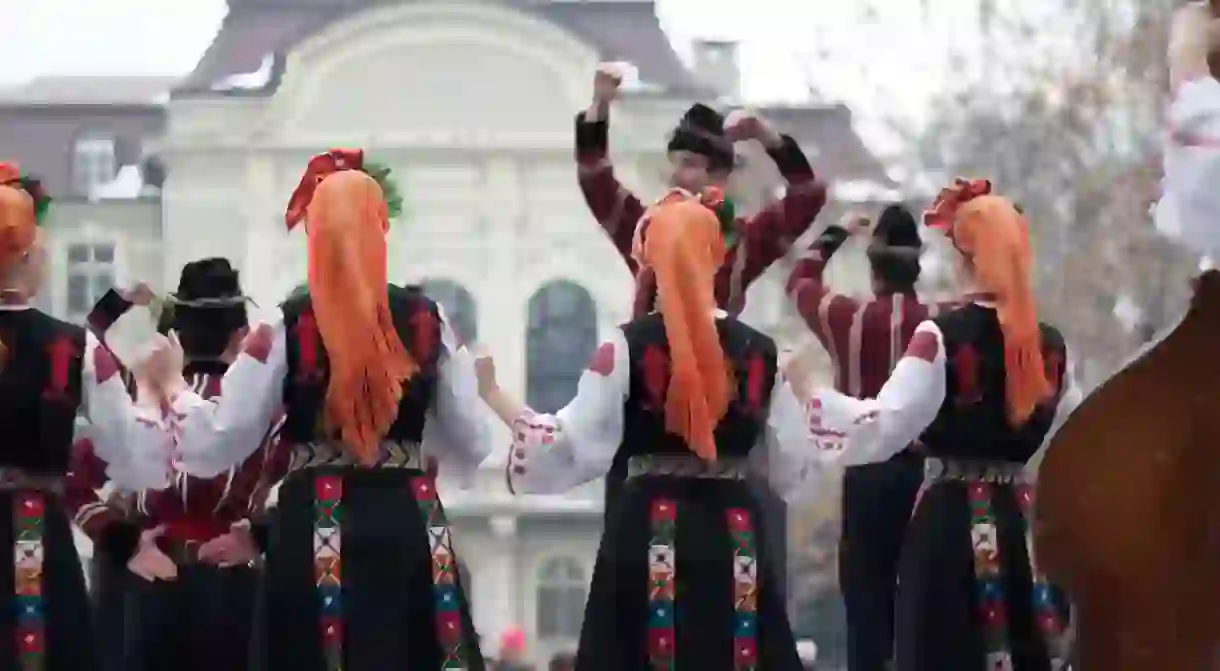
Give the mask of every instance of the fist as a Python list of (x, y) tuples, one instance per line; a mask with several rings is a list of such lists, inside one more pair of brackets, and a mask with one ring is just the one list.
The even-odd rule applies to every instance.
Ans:
[(779, 134), (763, 119), (751, 111), (737, 110), (728, 115), (725, 124), (725, 135), (732, 142), (737, 142), (749, 140), (756, 140), (771, 147), (780, 142)]
[(137, 306), (149, 306), (155, 297), (154, 293), (146, 283), (141, 282), (128, 289), (121, 292), (122, 297), (126, 300)]
[(495, 390), (498, 386), (496, 375), (496, 370), (494, 360), (488, 352), (474, 352), (475, 359), (474, 364), (480, 397), (485, 398)]
[(602, 64), (596, 71), (594, 79), (594, 101), (600, 104), (608, 104), (617, 98), (623, 77), (619, 68), (613, 64)]
[(855, 235), (868, 229), (872, 222), (869, 217), (859, 212), (848, 212), (840, 222), (840, 226), (846, 230), (849, 235)]

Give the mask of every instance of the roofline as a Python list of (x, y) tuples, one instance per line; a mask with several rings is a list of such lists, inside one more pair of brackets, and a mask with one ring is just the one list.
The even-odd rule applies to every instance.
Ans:
[(32, 109), (36, 110), (55, 109), (71, 109), (75, 111), (96, 111), (103, 112), (126, 111), (149, 111), (164, 112), (166, 105), (162, 102), (139, 103), (129, 102), (109, 102), (37, 101), (8, 100), (0, 99), (0, 110), (17, 110)]

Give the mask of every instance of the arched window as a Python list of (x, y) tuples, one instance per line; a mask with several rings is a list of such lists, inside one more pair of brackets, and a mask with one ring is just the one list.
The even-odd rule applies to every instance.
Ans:
[(569, 281), (554, 281), (543, 286), (531, 297), (528, 307), (527, 358), (527, 403), (536, 410), (548, 413), (558, 411), (574, 397), (582, 371), (597, 344), (597, 324), (595, 303), (589, 293), (581, 286)]
[(536, 626), (538, 637), (545, 639), (579, 639), (588, 586), (588, 579), (585, 569), (578, 559), (565, 556), (547, 558), (540, 564), (537, 575), (536, 614)]
[(439, 279), (422, 281), (421, 287), (428, 297), (442, 306), (457, 337), (464, 343), (476, 343), (478, 334), (477, 305), (472, 295), (461, 285), (450, 280)]

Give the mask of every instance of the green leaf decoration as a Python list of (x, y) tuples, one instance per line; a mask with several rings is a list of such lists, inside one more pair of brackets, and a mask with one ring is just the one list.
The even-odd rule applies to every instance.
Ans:
[(400, 188), (394, 180), (390, 178), (392, 170), (383, 164), (375, 162), (366, 161), (364, 171), (376, 181), (382, 189), (387, 207), (388, 215), (390, 220), (395, 220), (403, 213), (404, 200)]
[(732, 200), (726, 198), (716, 210), (716, 214), (719, 221), (721, 230), (726, 246), (730, 246), (736, 243), (739, 237), (738, 223), (737, 219), (735, 206)]

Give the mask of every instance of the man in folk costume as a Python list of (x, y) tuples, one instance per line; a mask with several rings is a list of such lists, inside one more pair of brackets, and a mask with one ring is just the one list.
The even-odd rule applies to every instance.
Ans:
[[(744, 309), (746, 290), (774, 263), (783, 257), (795, 242), (811, 225), (827, 200), (826, 188), (793, 138), (782, 134), (756, 115), (738, 113), (727, 121), (708, 105), (694, 104), (671, 133), (666, 149), (671, 166), (670, 185), (694, 194), (706, 193), (706, 201), (714, 208), (726, 245), (726, 255), (715, 273), (713, 289), (718, 306), (737, 315)], [(593, 103), (576, 117), (576, 153), (579, 183), (587, 205), (637, 279), (632, 315), (641, 316), (653, 311), (657, 287), (651, 271), (640, 267), (632, 255), (634, 234), (646, 208), (642, 201), (618, 181), (608, 154), (610, 107), (618, 95), (622, 76), (612, 65), (602, 65), (595, 74)], [(751, 217), (737, 217), (732, 201), (723, 197), (735, 163), (734, 142), (750, 140), (761, 142), (789, 185), (783, 198)], [(768, 512), (773, 539), (782, 549), (786, 536), (781, 502), (760, 484)], [(606, 510), (610, 510), (626, 475), (626, 464), (617, 464), (606, 477)]]
[[(76, 445), (67, 503), (81, 527), (102, 551), (102, 615), (108, 615), (106, 603), (118, 597), (124, 602), (121, 646), (113, 654), (116, 670), (149, 671), (172, 668), (214, 671), (242, 671), (249, 666), (249, 644), (257, 574), (250, 564), (260, 553), (249, 528), (261, 483), (279, 481), (288, 467), (281, 451), (275, 450), (274, 427), (270, 427), (262, 447), (240, 464), (213, 478), (203, 479), (178, 473), (168, 490), (130, 493), (122, 500), (101, 500), (97, 493), (107, 480), (88, 441)], [(208, 399), (218, 396), (222, 378), (248, 332), (247, 299), (242, 293), (237, 273), (226, 259), (210, 258), (185, 265), (176, 294), (169, 297), (157, 331), (175, 333), (182, 343), (186, 361), (183, 374), (195, 392)], [(146, 302), (138, 288), (127, 295), (112, 290), (104, 296), (89, 317), (91, 328), (105, 330), (134, 305), (132, 298)]]
[[(7, 671), (96, 671), (99, 667), (94, 626), (80, 561), (70, 524), (61, 504), (72, 445), (79, 431), (86, 431), (110, 477), (121, 486), (135, 489), (163, 487), (167, 484), (172, 442), (161, 425), (160, 410), (145, 391), (138, 407), (122, 381), (115, 356), (86, 329), (56, 319), (30, 306), (42, 285), (45, 258), (37, 223), (49, 204), (36, 179), (23, 176), (13, 164), (0, 164), (0, 428), (0, 499), (12, 512), (0, 517), (1, 535), (9, 540), (10, 571), (0, 572), (0, 596), (7, 600), (0, 626), (0, 669)], [(146, 379), (153, 371), (142, 363), (136, 377)], [(82, 409), (88, 420), (77, 430), (77, 415)]]
[[(835, 389), (855, 397), (875, 397), (902, 356), (918, 324), (955, 305), (923, 302), (916, 294), (922, 242), (915, 217), (899, 204), (882, 210), (868, 248), (874, 298), (865, 302), (831, 290), (823, 274), (833, 255), (850, 237), (868, 229), (869, 219), (849, 213), (843, 225), (829, 225), (794, 266), (787, 283), (788, 296), (829, 355), (835, 370)], [(887, 668), (893, 649), (894, 598), (900, 554), (906, 528), (923, 478), (923, 459), (912, 445), (886, 461), (849, 468), (843, 482), (842, 529), (839, 550), (839, 582), (846, 609), (848, 629), (848, 662), (850, 671), (877, 671)]]
[(1066, 415), (1080, 398), (1068, 370), (1066, 345), (1056, 329), (1038, 321), (1031, 279), (1033, 263), (1027, 223), (1008, 200), (992, 194), (989, 182), (960, 180), (942, 192), (927, 221), (945, 230), (956, 249), (971, 288), (973, 301), (918, 324), (904, 355), (875, 397), (860, 399), (829, 388), (816, 392), (810, 402), (811, 430), (826, 462), (847, 467), (886, 461), (919, 440), (927, 459), (925, 481), (902, 547), (896, 611), (896, 668), (900, 671), (976, 671), (980, 669), (1050, 671), (1064, 668), (1066, 603), (1035, 563), (1028, 541), (1034, 486), (1026, 463), (1038, 453), (1056, 420)]
[(712, 279), (726, 252), (714, 213), (691, 194), (676, 191), (649, 211), (640, 227), (637, 261), (655, 272), (659, 309), (621, 326), (596, 351), (571, 403), (554, 414), (537, 413), (499, 389), (491, 358), (479, 359), (480, 393), (515, 434), (506, 474), (512, 491), (557, 494), (605, 475), (616, 463), (627, 462), (629, 475), (605, 526), (585, 612), (576, 667), (579, 671), (665, 669), (801, 671), (801, 666), (765, 530), (758, 524), (761, 506), (745, 476), (756, 471), (784, 496), (799, 497), (814, 491), (807, 426), (801, 405), (777, 368), (777, 347), (770, 338), (715, 307)]
[[(1220, 431), (1215, 419), (1220, 402), (1220, 359), (1214, 355), (1220, 336), (1220, 273), (1209, 269), (1196, 280), (1194, 295), (1183, 319), (1140, 351), (1131, 362), (1097, 388), (1056, 434), (1041, 466), (1037, 538), (1040, 562), (1070, 591), (1076, 609), (1080, 668), (1113, 671), (1220, 668), (1220, 568), (1220, 526), (1213, 497), (1220, 486)], [(1220, 80), (1220, 2), (1194, 3), (1178, 10), (1174, 18), (1168, 56), (1173, 93), (1162, 196), (1154, 212), (1156, 228), (1195, 251), (1220, 260)]]
[[(160, 380), (179, 452), (178, 470), (209, 479), (251, 456), (282, 407), (285, 417), (279, 438), (291, 452), (289, 472), (281, 484), (267, 548), (256, 634), (257, 666), (263, 671), (370, 671), (484, 667), (460, 581), (445, 513), (436, 490), (436, 470), (454, 470), (460, 485), (469, 486), (491, 448), (470, 354), (459, 347), (441, 309), (417, 287), (395, 287), (387, 282), (387, 231), (402, 202), (383, 183), (389, 171), (366, 165), (361, 150), (333, 150), (312, 160), (288, 207), (289, 229), (303, 222), (308, 240), (308, 292), (285, 301), (276, 317), (256, 328), (220, 382), (221, 396), (206, 401), (178, 374)], [(161, 338), (153, 356), (158, 363), (182, 356), (172, 340)]]

